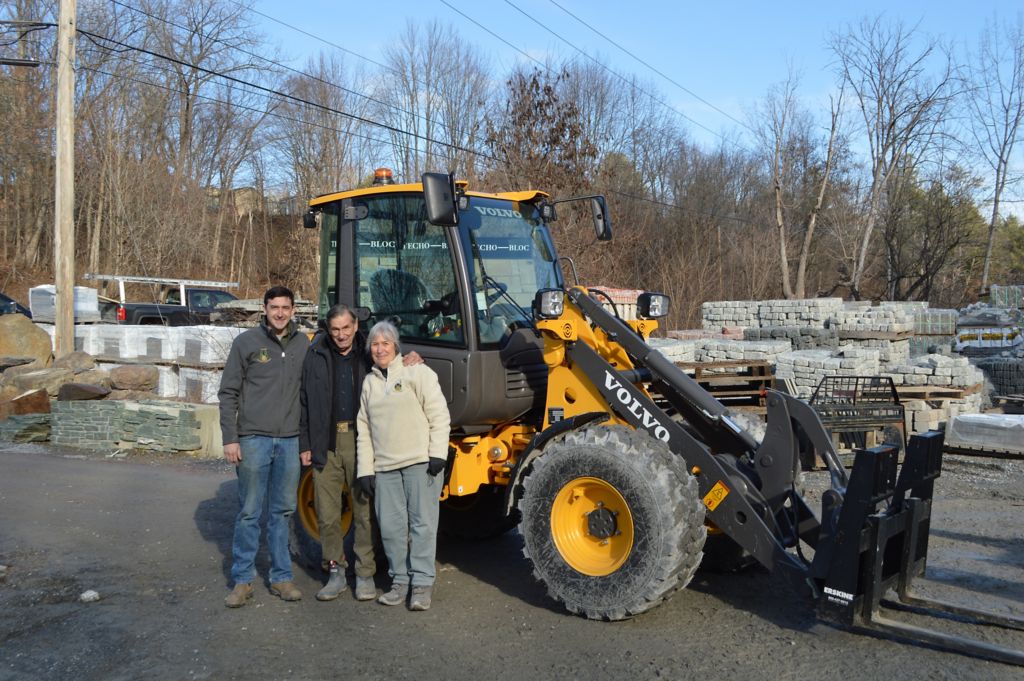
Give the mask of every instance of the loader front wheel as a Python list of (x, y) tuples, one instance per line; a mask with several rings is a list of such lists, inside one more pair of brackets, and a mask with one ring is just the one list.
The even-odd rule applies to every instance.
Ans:
[(546, 584), (549, 594), (572, 611), (592, 619), (621, 620), (648, 610), (688, 583), (701, 560), (705, 538), (704, 511), (695, 479), (687, 472), (684, 462), (662, 442), (625, 427), (594, 427), (571, 433), (547, 447), (524, 481), (524, 494), (520, 504), (525, 555), (532, 561), (535, 576)]

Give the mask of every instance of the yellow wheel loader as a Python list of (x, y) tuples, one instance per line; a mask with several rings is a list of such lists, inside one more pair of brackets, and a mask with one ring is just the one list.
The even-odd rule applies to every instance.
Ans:
[[(849, 473), (840, 463), (821, 420), (806, 403), (778, 391), (767, 395), (767, 432), (759, 443), (732, 419), (727, 408), (646, 342), (670, 303), (665, 295), (645, 293), (636, 300), (637, 320), (624, 320), (606, 294), (566, 282), (548, 227), (560, 210), (588, 210), (598, 241), (612, 238), (604, 197), (591, 196), (555, 201), (540, 191), (479, 193), (448, 175), (427, 172), (419, 183), (394, 184), (383, 170), (373, 186), (321, 196), (312, 201), (304, 224), (320, 230), (320, 308), (341, 302), (355, 309), (363, 327), (385, 318), (399, 326), (403, 350), (414, 348), (437, 374), (448, 401), (452, 428), (441, 510), (441, 531), (464, 537), (488, 537), (518, 526), (536, 577), (568, 610), (593, 619), (618, 620), (644, 613), (687, 585), (699, 566), (734, 569), (753, 562), (788, 575), (814, 599), (821, 619), (849, 628), (1010, 663), (1024, 665), (1024, 653), (895, 621), (883, 616), (890, 597), (919, 610), (1010, 628), (1024, 628), (1024, 620), (917, 598), (911, 586), (926, 564), (933, 485), (941, 470), (942, 433), (913, 436), (900, 467), (895, 446), (860, 450)], [(800, 493), (800, 460), (816, 453), (828, 466), (831, 484), (816, 515)], [(300, 485), (296, 530), (308, 560), (319, 563), (311, 485)]]

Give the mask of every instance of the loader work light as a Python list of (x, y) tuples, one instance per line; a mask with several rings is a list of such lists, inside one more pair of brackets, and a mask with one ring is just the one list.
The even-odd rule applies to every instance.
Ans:
[(670, 300), (667, 295), (659, 293), (646, 292), (637, 297), (637, 313), (639, 317), (646, 319), (656, 319), (664, 317), (668, 314)]
[(534, 310), (537, 316), (544, 319), (551, 319), (556, 318), (562, 315), (564, 308), (564, 292), (559, 289), (541, 289), (536, 293), (533, 304)]

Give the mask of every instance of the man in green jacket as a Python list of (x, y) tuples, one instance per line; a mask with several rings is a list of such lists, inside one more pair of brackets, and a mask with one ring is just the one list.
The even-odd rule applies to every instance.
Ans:
[(294, 584), (288, 543), (290, 519), (295, 509), (297, 487), (301, 468), (299, 452), (299, 392), (303, 360), (309, 344), (308, 337), (297, 329), (293, 321), (294, 295), (287, 287), (274, 286), (264, 294), (265, 319), (260, 326), (247, 330), (234, 339), (223, 372), (219, 393), (221, 426), (225, 458), (236, 466), (240, 507), (235, 523), (231, 576), (235, 586), (225, 600), (226, 607), (241, 607), (252, 597), (256, 555), (259, 545), (261, 515), (265, 500), (268, 506), (267, 541), (271, 565), (269, 574), (270, 592), (286, 601), (299, 601), (303, 595)]

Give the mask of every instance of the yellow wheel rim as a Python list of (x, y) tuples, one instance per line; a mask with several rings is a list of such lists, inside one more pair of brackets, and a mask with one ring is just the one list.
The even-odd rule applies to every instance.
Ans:
[(553, 540), (564, 560), (578, 572), (592, 576), (605, 576), (613, 573), (628, 559), (634, 542), (634, 524), (629, 508), (624, 498), (613, 485), (601, 479), (590, 477), (580, 477), (569, 482), (558, 492), (552, 505), (550, 523)]
[[(311, 467), (302, 472), (299, 483), (297, 493), (297, 503), (296, 512), (306, 533), (319, 541), (320, 536), (315, 503), (315, 493), (313, 471)], [(347, 486), (343, 486), (342, 491), (343, 498), (342, 503), (341, 527), (343, 535), (347, 534), (352, 524), (352, 511), (350, 494)]]

